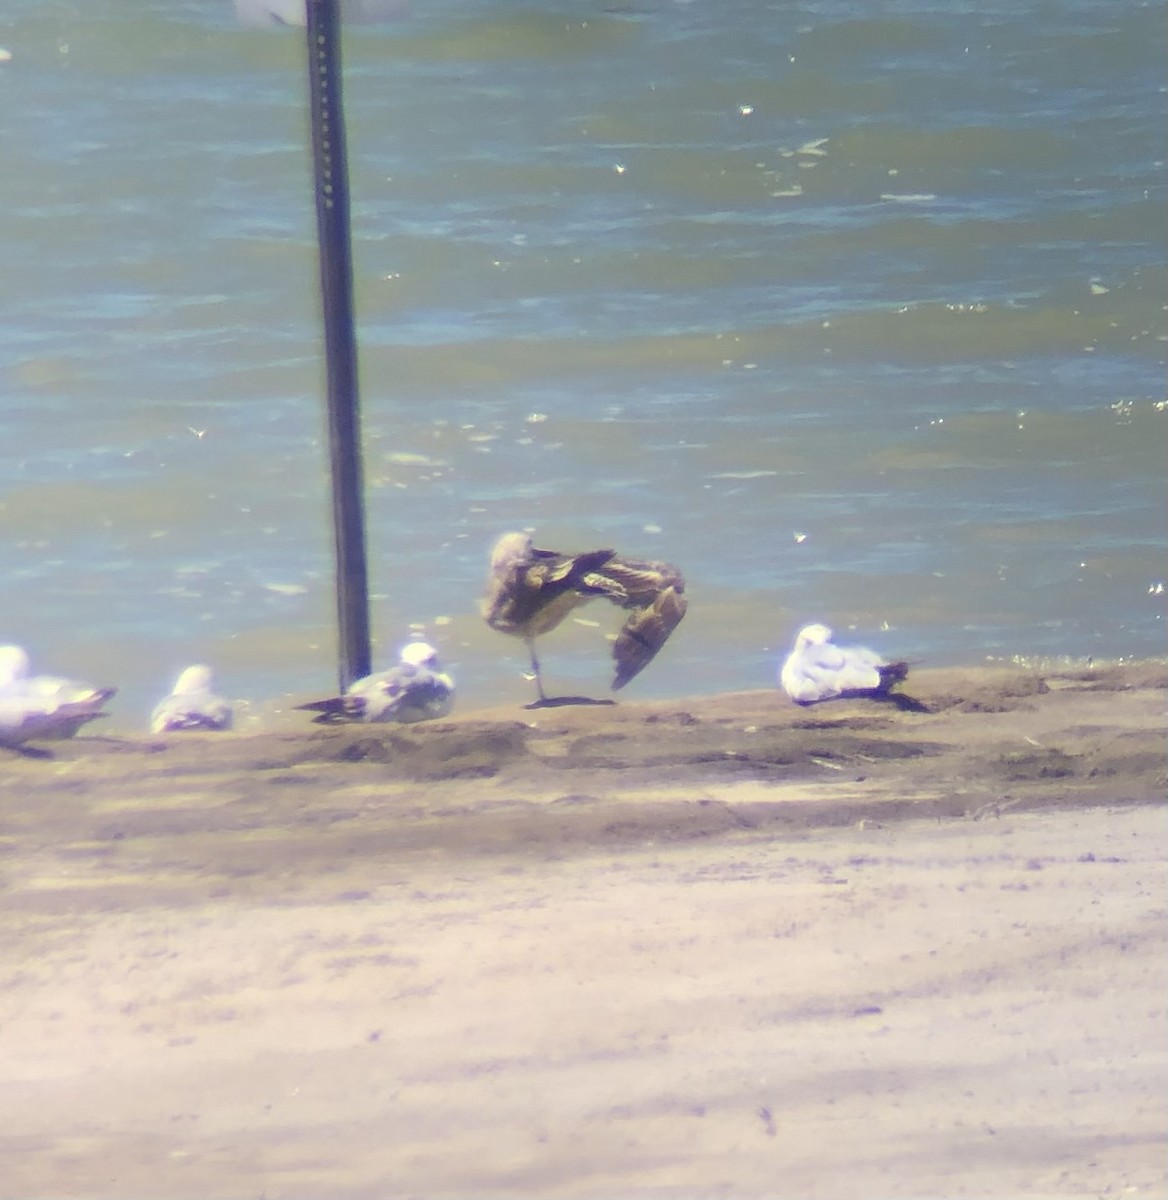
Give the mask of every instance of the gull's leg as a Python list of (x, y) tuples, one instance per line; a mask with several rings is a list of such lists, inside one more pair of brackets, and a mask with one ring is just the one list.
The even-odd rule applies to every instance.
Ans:
[(537, 687), (538, 699), (538, 703), (544, 703), (547, 699), (542, 686), (540, 663), (536, 654), (535, 649), (534, 638), (526, 639), (530, 655), (531, 671), (531, 675)]

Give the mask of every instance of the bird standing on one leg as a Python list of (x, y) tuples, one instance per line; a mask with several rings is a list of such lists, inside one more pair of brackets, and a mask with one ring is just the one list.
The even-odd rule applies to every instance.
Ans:
[(486, 595), (481, 605), (485, 620), (494, 630), (522, 638), (528, 648), (538, 699), (532, 707), (554, 703), (544, 692), (535, 639), (557, 627), (572, 610), (600, 596), (631, 612), (613, 646), (616, 671), (612, 686), (615, 691), (625, 685), (651, 661), (685, 614), (684, 578), (671, 564), (627, 558), (608, 548), (572, 555), (536, 548), (529, 534), (515, 532), (502, 535), (492, 550)]

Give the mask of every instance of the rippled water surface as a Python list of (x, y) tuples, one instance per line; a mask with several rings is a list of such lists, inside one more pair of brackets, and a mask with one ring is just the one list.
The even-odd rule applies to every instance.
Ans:
[[(468, 705), (527, 696), (521, 645), (487, 630), (476, 613), (489, 545), (502, 530), (528, 526), (555, 548), (605, 546), (678, 563), (689, 579), (690, 616), (629, 696), (665, 696), (771, 684), (779, 656), (801, 623), (815, 617), (888, 653), (938, 664), (1017, 656), (1136, 656), (1165, 652), (1165, 16), (1162, 5), (1120, 0), (979, 4), (933, 0), (590, 4), (417, 0), (389, 25), (350, 27), (344, 47), (375, 635), (383, 659), (417, 626), (440, 646)], [(40, 666), (122, 684), (118, 720), (133, 727), (179, 667), (203, 658), (217, 665), (226, 692), (259, 701), (333, 684), (332, 584), (313, 207), (306, 142), (303, 30), (242, 28), (228, 0), (9, 0), (0, 13), (3, 167), (0, 171), (0, 639), (25, 643)], [(543, 646), (550, 685), (603, 690), (614, 611), (592, 607)]]

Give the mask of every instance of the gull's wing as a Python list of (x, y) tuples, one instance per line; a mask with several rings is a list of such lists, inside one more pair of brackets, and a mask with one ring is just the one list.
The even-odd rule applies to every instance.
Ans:
[(317, 723), (357, 722), (384, 723), (409, 723), (446, 716), (452, 706), (454, 687), (449, 676), (431, 671), (427, 668), (403, 664), (385, 671), (372, 674), (354, 682), (345, 695), (298, 705), (296, 709), (320, 713), (313, 720)]
[(613, 652), (617, 668), (612, 688), (619, 690), (639, 673), (656, 655), (685, 614), (687, 602), (684, 592), (684, 578), (677, 568), (668, 563), (614, 556), (585, 576), (586, 583), (619, 607), (632, 611), (617, 637)]
[(222, 698), (210, 693), (185, 693), (168, 695), (154, 708), (151, 719), (151, 731), (155, 733), (191, 730), (209, 730), (218, 731), (231, 729), (233, 713), (230, 704)]
[(850, 647), (842, 651), (847, 661), (841, 675), (841, 683), (846, 691), (871, 689), (881, 693), (907, 678), (910, 664), (906, 661), (887, 662), (878, 652), (862, 647)]
[(861, 692), (879, 688), (881, 680), (879, 668), (883, 661), (876, 653), (863, 647), (847, 647), (840, 649), (841, 660), (835, 672), (835, 685), (838, 692)]
[(362, 720), (365, 709), (365, 699), (347, 694), (343, 696), (331, 697), (294, 706), (297, 711), (310, 711), (320, 714), (313, 718), (314, 722), (323, 724)]
[(836, 697), (841, 693), (841, 678), (847, 665), (845, 653), (831, 642), (804, 642), (801, 638), (786, 660), (781, 671), (780, 681), (785, 691), (799, 703), (808, 704)]
[(31, 707), (24, 701), (15, 697), (0, 696), (0, 746), (15, 748), (32, 738), (42, 736), (52, 729), (52, 714), (42, 708)]
[(685, 614), (687, 603), (685, 595), (674, 587), (669, 586), (655, 596), (651, 603), (630, 613), (614, 644), (613, 656), (617, 666), (612, 689), (619, 690), (648, 665), (665, 643)]
[[(781, 685), (788, 695), (798, 703), (807, 704), (830, 698), (838, 694), (834, 684), (836, 665), (823, 661), (825, 656), (821, 653), (825, 648), (821, 645), (797, 646), (789, 655), (782, 666), (780, 678)], [(829, 650), (836, 651), (835, 647), (828, 646)]]
[(450, 676), (422, 667), (412, 669), (411, 677), (402, 681), (400, 689), (380, 717), (370, 716), (370, 720), (396, 721), (402, 723), (412, 723), (441, 718), (448, 714), (453, 704), (454, 686)]
[(644, 608), (652, 605), (663, 592), (671, 588), (679, 595), (684, 592), (684, 578), (677, 568), (668, 563), (630, 558), (614, 554), (607, 560), (589, 571), (584, 577), (584, 582), (597, 594), (601, 594), (622, 608)]
[(74, 736), (84, 723), (107, 715), (100, 711), (100, 706), (108, 696), (98, 691), (96, 700), (88, 699), (54, 704), (15, 695), (0, 696), (0, 746), (16, 747), (29, 740), (40, 739), (60, 740)]
[(398, 666), (360, 678), (352, 683), (344, 695), (332, 697), (295, 706), (297, 710), (317, 712), (321, 714), (313, 719), (315, 723), (357, 722), (378, 720), (383, 712), (390, 706), (401, 693), (400, 681), (404, 671), (411, 668)]
[(87, 722), (108, 715), (101, 711), (106, 702), (116, 694), (117, 688), (90, 688), (86, 685), (78, 685), (72, 695), (66, 692), (61, 699), (44, 701), (44, 706), (51, 716), (51, 728), (37, 736), (58, 740), (72, 738)]

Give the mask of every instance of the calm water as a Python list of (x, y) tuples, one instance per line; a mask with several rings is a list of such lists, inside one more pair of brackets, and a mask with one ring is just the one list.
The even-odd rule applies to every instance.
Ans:
[[(462, 686), (465, 706), (528, 696), (519, 644), (486, 630), (476, 612), (488, 548), (498, 532), (524, 526), (564, 550), (600, 545), (677, 562), (690, 579), (691, 615), (628, 696), (666, 696), (767, 685), (795, 628), (816, 617), (889, 653), (943, 665), (1017, 656), (1127, 657), (1165, 653), (1166, 19), (1162, 5), (1124, 0), (921, 0), (606, 4), (420, 0), (394, 24), (350, 29), (345, 49), (375, 634), (384, 659), (416, 625), (439, 645)], [(178, 667), (203, 658), (218, 666), (224, 691), (258, 702), (330, 688), (335, 670), (313, 207), (306, 144), (303, 31), (243, 29), (225, 0), (8, 0), (0, 12), (0, 146), (0, 537), (0, 639), (26, 644), (40, 666), (122, 685), (115, 725), (134, 728)], [(593, 607), (543, 646), (549, 686), (603, 690), (614, 611)]]

